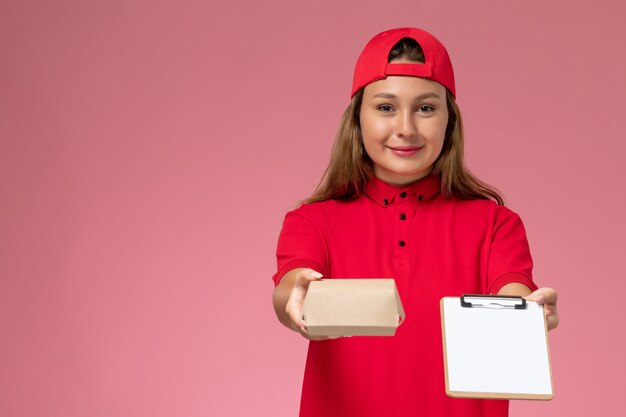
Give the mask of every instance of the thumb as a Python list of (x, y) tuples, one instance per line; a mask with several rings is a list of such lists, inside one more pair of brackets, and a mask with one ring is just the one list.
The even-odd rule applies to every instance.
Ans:
[(525, 298), (528, 300), (536, 302), (541, 305), (546, 304), (556, 304), (557, 298), (557, 294), (555, 290), (551, 288), (542, 287), (538, 289)]
[(312, 281), (318, 280), (324, 276), (322, 274), (312, 269), (302, 270), (297, 279), (296, 284), (298, 287), (306, 289)]
[(532, 293), (525, 297), (527, 301), (531, 301), (536, 302), (536, 303), (541, 305), (542, 304), (545, 302), (545, 296), (541, 293), (539, 293), (536, 291)]

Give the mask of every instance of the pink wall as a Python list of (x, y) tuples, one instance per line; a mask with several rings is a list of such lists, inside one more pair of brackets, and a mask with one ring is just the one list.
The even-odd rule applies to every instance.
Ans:
[(148, 416), (293, 416), (297, 412), (306, 343), (277, 324), (270, 302), (276, 238), (285, 212), (313, 190), (324, 168), (341, 111), (347, 103), (353, 66), (362, 46), (375, 33), (394, 26), (415, 25), (433, 31), (449, 48), (457, 73), (458, 96), (468, 130), (467, 159), (476, 174), (504, 191), (509, 205), (523, 217), (531, 241), (539, 283), (559, 289), (562, 325), (550, 335), (557, 398), (547, 403), (515, 402), (510, 415), (625, 416), (624, 376), (626, 266), (624, 102), (626, 66), (622, 1), (419, 2), (415, 1), (248, 1), (244, 3), (158, 0), (20, 0), (0, 4), (0, 415), (9, 417)]

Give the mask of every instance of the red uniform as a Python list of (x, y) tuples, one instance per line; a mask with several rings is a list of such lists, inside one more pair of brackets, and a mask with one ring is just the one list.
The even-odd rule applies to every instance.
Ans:
[(274, 276), (275, 284), (290, 269), (306, 267), (319, 271), (327, 278), (395, 278), (407, 317), (393, 337), (356, 337), (310, 342), (303, 385), (300, 417), (358, 417), (427, 416), (499, 417), (508, 415), (508, 400), (451, 399), (445, 393), (439, 301), (443, 296), (459, 296), (464, 293), (496, 293), (507, 283), (518, 282), (536, 290), (531, 276), (532, 262), (524, 228), (518, 215), (491, 201), (442, 198), (439, 177), (432, 175), (404, 188), (393, 187), (375, 178), (368, 183), (364, 194), (355, 200), (347, 202), (332, 200), (304, 205), (286, 215), (277, 248), (278, 271)]

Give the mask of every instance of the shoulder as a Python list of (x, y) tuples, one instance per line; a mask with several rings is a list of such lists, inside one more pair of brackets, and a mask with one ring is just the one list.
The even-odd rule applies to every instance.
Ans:
[(326, 213), (331, 213), (336, 210), (337, 204), (335, 200), (328, 200), (324, 201), (311, 203), (302, 203), (297, 207), (289, 211), (285, 214), (285, 221), (293, 219), (300, 219), (310, 221), (324, 217)]
[(439, 200), (442, 204), (451, 206), (460, 210), (464, 210), (470, 212), (474, 212), (477, 214), (495, 214), (502, 215), (515, 214), (510, 208), (498, 204), (494, 201), (489, 199), (463, 199), (452, 197), (451, 198), (441, 197)]
[(356, 198), (358, 199), (348, 201), (338, 200), (327, 200), (319, 202), (305, 203), (286, 213), (285, 218), (285, 223), (304, 223), (322, 230), (334, 229), (338, 224), (342, 224), (350, 219), (362, 218), (368, 210), (363, 198)]
[(521, 221), (519, 215), (510, 208), (497, 204), (494, 200), (478, 199), (468, 199), (446, 198), (442, 198), (438, 200), (442, 206), (447, 208), (451, 213), (454, 213), (454, 217), (459, 217), (471, 221), (480, 222), (484, 224), (489, 224), (496, 225), (500, 223), (512, 221), (516, 222)]
[(343, 200), (337, 200), (333, 199), (310, 203), (303, 203), (296, 208), (288, 212), (287, 215), (312, 216), (319, 216), (332, 215), (343, 212), (358, 209), (362, 202), (363, 196), (356, 199), (347, 201)]

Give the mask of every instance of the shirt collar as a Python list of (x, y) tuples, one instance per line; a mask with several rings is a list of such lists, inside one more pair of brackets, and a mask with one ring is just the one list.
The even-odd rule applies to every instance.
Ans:
[(433, 197), (439, 193), (441, 188), (440, 177), (436, 174), (432, 174), (414, 183), (404, 187), (399, 187), (388, 184), (379, 179), (374, 176), (367, 183), (364, 191), (367, 196), (379, 205), (385, 207), (399, 200), (411, 199), (418, 201), (424, 201)]

